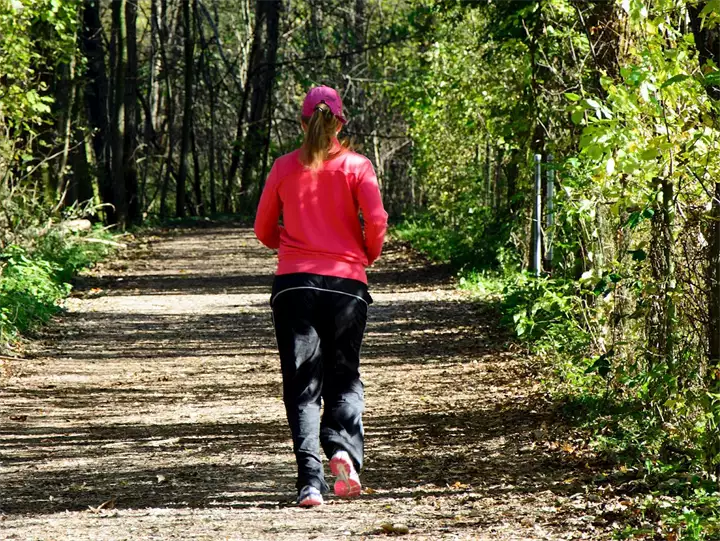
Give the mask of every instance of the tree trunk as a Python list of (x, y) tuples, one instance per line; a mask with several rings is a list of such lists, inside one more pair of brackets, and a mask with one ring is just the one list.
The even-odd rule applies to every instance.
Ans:
[(67, 167), (69, 163), (74, 131), (73, 126), (77, 83), (76, 85), (75, 76), (76, 58), (74, 54), (70, 63), (61, 70), (61, 79), (58, 90), (62, 95), (57, 96), (56, 102), (60, 107), (60, 118), (59, 125), (63, 143), (57, 174), (58, 178), (58, 206), (61, 207), (76, 202), (73, 198), (73, 188), (70, 184), (72, 180), (72, 176), (68, 174)]
[(492, 179), (491, 181), (492, 173), (492, 168), (491, 164), (492, 160), (492, 148), (490, 144), (489, 140), (486, 141), (485, 156), (485, 200), (484, 202), (487, 207), (491, 208), (493, 199), (492, 184)]
[(507, 187), (506, 202), (507, 210), (510, 216), (514, 216), (518, 211), (517, 190), (519, 171), (519, 166), (520, 152), (517, 148), (510, 151), (510, 156), (505, 166), (505, 175)]
[(708, 331), (709, 337), (709, 364), (717, 369), (720, 365), (720, 182), (716, 182), (714, 186), (714, 196), (712, 204), (710, 235), (708, 265), (709, 282), (708, 311), (709, 327)]
[[(710, 60), (717, 66), (720, 62), (720, 28), (717, 26), (710, 28), (706, 25), (700, 15), (702, 11), (706, 6), (708, 2), (700, 2), (695, 5), (687, 5), (688, 12), (695, 41), (696, 47), (698, 51), (700, 67), (703, 72)], [(710, 97), (717, 101), (720, 101), (720, 83), (709, 85), (705, 87)]]
[(494, 174), (494, 199), (493, 204), (496, 214), (500, 214), (502, 196), (501, 173), (501, 169), (503, 161), (504, 149), (501, 147), (496, 150)]
[(210, 127), (208, 135), (208, 143), (207, 164), (209, 176), (210, 208), (210, 214), (214, 216), (217, 212), (217, 204), (215, 174), (215, 138), (216, 116), (216, 100), (215, 89), (212, 79), (208, 54), (208, 43), (205, 37), (202, 21), (195, 5), (195, 10), (194, 14), (201, 43), (203, 63), (201, 72), (209, 95), (210, 121)]
[(209, 170), (210, 209), (211, 214), (213, 215), (217, 214), (217, 200), (215, 174), (215, 164), (214, 162), (216, 153), (215, 148), (216, 107), (216, 100), (213, 92), (211, 92), (209, 104), (210, 106), (210, 122), (209, 143), (207, 163)]
[(266, 178), (270, 146), (270, 141), (272, 129), (273, 105), (273, 96), (274, 76), (268, 89), (267, 108), (268, 113), (267, 118), (267, 123), (265, 137), (265, 146), (263, 156), (262, 167), (260, 175), (258, 178), (258, 188), (253, 206), (257, 206), (262, 190), (263, 190)]
[(201, 216), (205, 216), (205, 208), (202, 194), (201, 181), (201, 174), (199, 156), (197, 148), (195, 131), (196, 127), (193, 122), (191, 133), (191, 144), (193, 159), (193, 189), (195, 200), (195, 214)]
[[(70, 151), (69, 158), (72, 174), (66, 200), (68, 204), (92, 202), (95, 196), (93, 188), (93, 176), (88, 158), (88, 142), (86, 135), (85, 105), (81, 96), (77, 96), (75, 100), (72, 114), (74, 119), (73, 136), (74, 143)], [(81, 87), (76, 83), (79, 92)]]
[(600, 78), (603, 73), (614, 80), (618, 76), (620, 64), (619, 60), (621, 40), (623, 33), (618, 30), (619, 12), (615, 2), (599, 1), (589, 3), (585, 0), (572, 0), (580, 23), (587, 38), (595, 69), (591, 71), (594, 77), (592, 91), (603, 97), (607, 95), (600, 82)]
[(355, 33), (354, 31), (357, 50), (363, 49), (365, 45), (366, 20), (366, 6), (367, 0), (355, 0)]
[(192, 110), (194, 67), (194, 39), (190, 5), (190, 0), (182, 0), (182, 8), (184, 43), (184, 100), (179, 171), (176, 188), (176, 217), (183, 217), (185, 213), (185, 193), (188, 168), (188, 154), (190, 150), (192, 123)]
[(167, 52), (167, 46), (169, 43), (168, 18), (168, 9), (166, 0), (161, 0), (160, 8), (159, 43), (160, 55), (165, 81), (166, 94), (165, 98), (166, 110), (165, 114), (166, 118), (166, 126), (167, 132), (165, 153), (166, 157), (165, 166), (165, 173), (162, 177), (162, 181), (160, 199), (160, 215), (161, 219), (167, 218), (167, 200), (169, 189), (171, 174), (173, 167), (174, 133), (175, 109), (174, 96), (170, 74), (170, 65)]
[(86, 83), (84, 97), (88, 113), (89, 123), (93, 130), (92, 143), (101, 200), (106, 205), (105, 210), (106, 222), (115, 223), (115, 215), (113, 203), (114, 197), (112, 189), (110, 153), (109, 142), (108, 87), (103, 40), (103, 32), (99, 9), (99, 0), (89, 0), (84, 4), (83, 19), (83, 27), (81, 35), (81, 45), (87, 61)]
[(76, 132), (78, 142), (70, 152), (70, 161), (72, 169), (72, 184), (68, 196), (69, 202), (75, 202), (82, 203), (94, 200), (94, 193), (92, 183), (92, 177), (88, 160), (86, 143), (83, 138), (83, 134)]
[(160, 97), (160, 85), (157, 77), (157, 73), (161, 65), (161, 61), (158, 54), (159, 45), (158, 44), (160, 33), (160, 17), (158, 4), (158, 0), (151, 0), (150, 43), (150, 56), (148, 60), (148, 100), (150, 112), (146, 120), (151, 133), (155, 131), (159, 109)]
[(139, 208), (144, 208), (147, 203), (146, 191), (147, 181), (154, 161), (149, 158), (155, 153), (150, 153), (150, 149), (158, 144), (155, 133), (159, 108), (159, 86), (157, 75), (159, 64), (158, 46), (159, 22), (158, 0), (151, 0), (150, 21), (150, 46), (148, 62), (147, 94), (146, 98), (147, 106), (145, 117), (143, 138), (146, 151), (146, 158), (143, 165), (141, 185), (138, 192)]
[[(708, 276), (709, 280), (708, 307), (709, 365), (716, 369), (720, 368), (720, 182), (715, 182), (714, 195), (711, 202), (711, 222), (709, 228)], [(708, 28), (700, 15), (707, 3), (701, 2), (696, 5), (688, 5), (687, 8), (698, 54), (701, 71), (705, 69), (709, 61), (720, 66), (720, 27)], [(720, 84), (706, 85), (706, 90), (710, 98), (720, 102)], [(720, 388), (720, 378), (717, 378), (715, 386)]]
[[(711, 202), (707, 272), (709, 285), (707, 294), (708, 314), (708, 366), (706, 372), (706, 385), (709, 396), (720, 394), (720, 181), (714, 184), (714, 192)], [(709, 28), (700, 15), (708, 3), (703, 1), (695, 5), (687, 5), (688, 12), (698, 54), (700, 67), (704, 74), (709, 63), (720, 66), (720, 27)], [(720, 466), (715, 459), (720, 453), (720, 416), (718, 412), (717, 401), (708, 408), (713, 413), (708, 418), (705, 447), (708, 464), (708, 469), (720, 477)], [(711, 99), (720, 102), (720, 84), (706, 85), (706, 91)], [(715, 123), (720, 122), (716, 114)]]
[(657, 204), (652, 221), (653, 228), (652, 232), (653, 240), (650, 251), (650, 260), (653, 279), (658, 289), (652, 300), (647, 326), (648, 336), (649, 370), (660, 364), (665, 364), (670, 371), (674, 363), (674, 328), (675, 314), (673, 297), (675, 290), (675, 270), (673, 249), (674, 241), (673, 225), (674, 221), (674, 190), (672, 182), (668, 178), (664, 178), (659, 181), (662, 195), (662, 202)]
[(270, 141), (270, 135), (266, 115), (271, 116), (270, 105), (276, 71), (275, 66), (279, 33), (279, 16), (280, 4), (279, 0), (257, 2), (256, 19), (256, 24), (265, 24), (266, 30), (265, 42), (262, 49), (265, 54), (259, 57), (262, 63), (255, 72), (251, 79), (252, 94), (247, 135), (245, 139), (243, 162), (241, 174), (241, 189), (250, 194), (251, 178), (256, 171), (262, 157), (263, 153)]
[(223, 212), (232, 213), (232, 188), (240, 164), (245, 117), (254, 75), (260, 68), (262, 61), (262, 26), (263, 21), (261, 9), (263, 2), (256, 1), (256, 15), (249, 64), (238, 113), (235, 138), (232, 144), (232, 154), (230, 166), (226, 178), (226, 182), (223, 197)]
[(116, 221), (120, 226), (126, 226), (128, 214), (124, 169), (125, 123), (126, 32), (125, 23), (125, 4), (127, 0), (112, 0), (112, 37), (111, 41), (113, 62), (113, 81), (111, 127), (112, 167), (112, 176)]
[(532, 32), (527, 31), (528, 46), (530, 55), (531, 81), (528, 97), (528, 109), (533, 118), (531, 138), (529, 146), (533, 154), (542, 154), (544, 150), (546, 137), (545, 128), (547, 121), (543, 122), (540, 99), (543, 92), (541, 81), (546, 81), (548, 69), (539, 61), (540, 39), (543, 34), (544, 23), (543, 18), (543, 2), (539, 0), (537, 11), (532, 14), (534, 20), (527, 22), (532, 24)]
[[(325, 47), (322, 32), (324, 27), (323, 23), (324, 15), (324, 0), (316, 0), (309, 3), (310, 17), (310, 26), (308, 31), (306, 55), (313, 58), (322, 58)], [(313, 62), (308, 65), (308, 77), (312, 80), (317, 80), (321, 78), (323, 69), (325, 67), (324, 62)]]
[(127, 63), (126, 70), (124, 99), (125, 113), (125, 131), (123, 155), (124, 159), (124, 181), (126, 190), (127, 210), (127, 223), (139, 223), (141, 211), (138, 190), (137, 157), (138, 148), (137, 141), (137, 99), (138, 83), (137, 32), (136, 28), (137, 18), (137, 0), (128, 0), (125, 6)]

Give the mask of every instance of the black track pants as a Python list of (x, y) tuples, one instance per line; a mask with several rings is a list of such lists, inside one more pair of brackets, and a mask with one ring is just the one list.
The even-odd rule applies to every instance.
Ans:
[[(329, 488), (324, 479), (320, 446), (328, 458), (339, 449), (347, 451), (359, 471), (362, 466), (364, 439), (362, 416), (364, 408), (364, 393), (359, 371), (359, 355), (367, 317), (367, 309), (372, 300), (364, 283), (355, 280), (310, 274), (299, 273), (276, 276), (271, 301), (273, 317), (283, 376), (283, 396), (298, 468), (297, 489), (310, 484), (325, 493)], [(322, 419), (320, 415), (321, 400), (324, 405)]]

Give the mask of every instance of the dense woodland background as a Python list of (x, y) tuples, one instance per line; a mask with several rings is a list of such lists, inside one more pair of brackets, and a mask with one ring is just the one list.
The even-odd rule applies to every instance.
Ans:
[[(4, 252), (2, 321), (7, 335), (18, 320), (18, 288), (35, 273), (56, 273), (68, 266), (56, 256), (77, 234), (60, 232), (53, 224), (72, 217), (87, 217), (120, 230), (149, 219), (226, 214), (252, 215), (272, 159), (297, 147), (302, 138), (297, 115), (306, 90), (325, 83), (340, 89), (350, 119), (345, 131), (375, 164), (386, 206), (399, 223), (396, 234), (438, 259), (456, 264), (469, 288), (500, 291), (507, 323), (548, 362), (548, 391), (591, 431), (593, 447), (644, 472), (685, 472), (687, 497), (717, 483), (720, 465), (720, 0), (256, 0), (0, 0), (0, 247)], [(540, 279), (529, 273), (535, 153), (555, 175), (554, 220), (542, 233), (545, 252)], [(94, 259), (67, 251), (73, 270)]]

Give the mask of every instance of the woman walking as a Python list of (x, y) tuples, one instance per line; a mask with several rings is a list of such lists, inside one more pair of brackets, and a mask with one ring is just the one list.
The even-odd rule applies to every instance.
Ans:
[[(341, 143), (337, 137), (345, 121), (340, 97), (334, 89), (320, 85), (310, 90), (304, 100), (301, 117), (305, 138), (300, 149), (276, 159), (268, 176), (257, 211), (255, 232), (259, 240), (269, 248), (278, 249), (278, 266), (272, 289), (271, 304), (283, 379), (283, 396), (298, 468), (297, 487), (299, 505), (305, 507), (321, 505), (328, 486), (324, 478), (320, 448), (330, 460), (330, 469), (335, 478), (334, 493), (342, 498), (360, 495), (361, 485), (358, 474), (363, 463), (364, 435), (362, 420), (364, 396), (359, 370), (359, 354), (371, 298), (368, 292), (365, 268), (373, 263), (380, 255), (387, 226), (387, 214), (384, 210), (374, 169), (367, 158), (351, 150), (347, 141)], [(363, 217), (364, 229), (359, 218), (360, 211)], [(324, 409), (320, 418), (321, 401)]]

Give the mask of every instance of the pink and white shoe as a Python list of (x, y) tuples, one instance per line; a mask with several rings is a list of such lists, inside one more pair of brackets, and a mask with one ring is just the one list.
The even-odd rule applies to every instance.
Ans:
[(312, 486), (308, 485), (303, 487), (299, 494), (297, 501), (298, 506), (303, 507), (311, 507), (323, 505), (324, 501), (322, 495), (318, 489)]
[(330, 469), (332, 473), (337, 479), (334, 484), (334, 492), (336, 496), (343, 498), (351, 498), (360, 495), (362, 489), (359, 476), (355, 469), (351, 459), (346, 451), (337, 451), (330, 460)]

